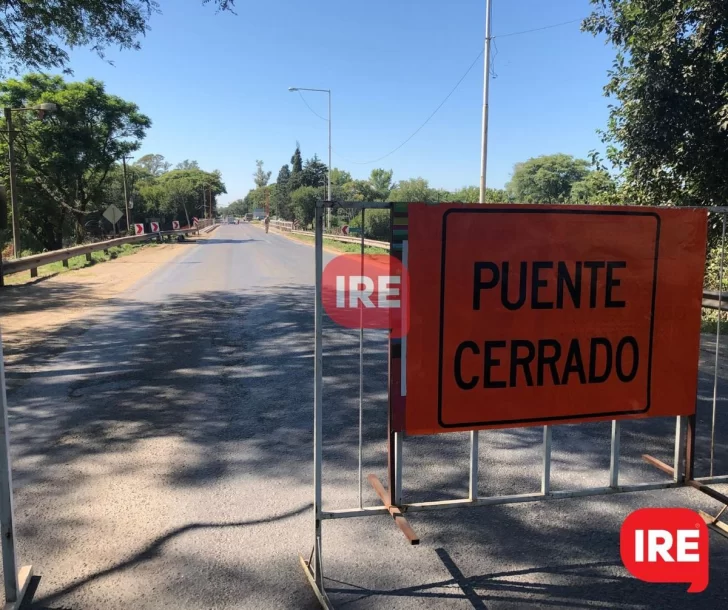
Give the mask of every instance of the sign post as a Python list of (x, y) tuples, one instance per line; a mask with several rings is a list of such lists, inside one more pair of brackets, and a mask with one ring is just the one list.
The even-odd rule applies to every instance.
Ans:
[(172, 229), (175, 230), (179, 230), (180, 228), (180, 222), (176, 220), (172, 221)]
[(135, 231), (135, 235), (143, 235), (145, 234), (144, 225), (145, 224), (139, 223), (135, 223), (134, 226)]
[(160, 226), (158, 222), (150, 222), (150, 232), (153, 233), (159, 233), (160, 231)]

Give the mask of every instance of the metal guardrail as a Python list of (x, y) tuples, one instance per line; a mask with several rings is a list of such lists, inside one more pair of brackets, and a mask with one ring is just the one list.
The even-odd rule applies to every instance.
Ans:
[(728, 311), (728, 292), (719, 293), (718, 291), (711, 291), (703, 290), (703, 298), (702, 305), (704, 308), (723, 311)]
[(50, 252), (33, 255), (17, 259), (0, 260), (0, 286), (3, 285), (3, 277), (17, 273), (30, 270), (33, 277), (37, 275), (37, 269), (42, 266), (58, 262), (65, 262), (72, 258), (85, 255), (89, 256), (94, 252), (107, 250), (112, 247), (127, 244), (139, 243), (153, 239), (160, 239), (164, 236), (173, 235), (182, 235), (197, 232), (199, 228), (190, 228), (178, 230), (124, 237), (67, 248)]
[[(360, 244), (361, 242), (361, 238), (330, 234), (324, 234), (324, 239), (332, 240), (342, 242)], [(389, 242), (380, 241), (368, 239), (364, 239), (364, 246), (381, 248), (382, 249), (389, 250), (390, 246)], [(304, 235), (314, 237), (314, 233), (310, 231), (292, 230), (286, 230), (288, 233)], [(272, 223), (271, 221), (271, 226), (278, 228)]]

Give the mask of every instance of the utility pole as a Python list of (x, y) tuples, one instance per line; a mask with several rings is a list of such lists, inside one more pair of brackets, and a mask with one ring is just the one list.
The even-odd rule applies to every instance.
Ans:
[(17, 197), (15, 160), (14, 155), (14, 146), (15, 132), (13, 128), (12, 115), (12, 109), (7, 106), (4, 111), (8, 132), (9, 181), (12, 216), (13, 246), (14, 254), (14, 258), (19, 258), (21, 247), (20, 238), (19, 215)]
[(129, 201), (127, 191), (127, 177), (126, 156), (122, 156), (123, 170), (123, 187), (124, 199), (126, 214), (127, 229), (127, 233), (129, 233), (130, 225), (130, 220)]
[(492, 9), (491, 0), (486, 0), (485, 42), (484, 55), (484, 72), (482, 126), (481, 176), (480, 179), (480, 204), (485, 202), (487, 163), (488, 141), (489, 96), (490, 66), (491, 28), (491, 15)]

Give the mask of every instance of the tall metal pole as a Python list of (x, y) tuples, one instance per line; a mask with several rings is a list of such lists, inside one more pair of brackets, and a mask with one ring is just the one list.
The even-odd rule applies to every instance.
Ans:
[[(485, 42), (484, 55), (484, 79), (482, 125), (481, 173), (480, 182), (480, 192), (479, 201), (482, 205), (485, 202), (487, 164), (489, 96), (491, 27), (491, 13), (492, 9), (491, 0), (486, 0)], [(471, 431), (469, 491), (469, 499), (477, 502), (478, 494), (479, 462), (479, 431)]]
[(127, 188), (127, 179), (126, 156), (122, 156), (123, 170), (123, 187), (125, 207), (126, 212), (127, 232), (129, 232), (130, 224), (129, 201), (128, 197)]
[(21, 250), (21, 243), (19, 221), (19, 215), (17, 197), (15, 160), (14, 155), (14, 146), (15, 132), (13, 128), (12, 115), (12, 109), (7, 106), (4, 111), (8, 132), (9, 179), (12, 216), (13, 243), (14, 257), (19, 259)]
[(324, 592), (322, 556), (322, 451), (323, 425), (322, 421), (323, 401), (323, 285), (322, 277), (323, 269), (323, 212), (321, 203), (317, 203), (315, 210), (315, 330), (314, 388), (314, 425), (313, 429), (314, 459), (314, 546), (312, 571), (317, 585), (320, 591)]
[[(328, 157), (327, 196), (328, 201), (332, 201), (331, 173), (332, 169), (332, 117), (331, 90), (328, 90)], [(327, 210), (327, 227), (330, 232), (331, 229), (331, 210), (330, 206)]]
[(483, 96), (482, 127), (481, 173), (480, 182), (480, 204), (485, 203), (487, 163), (488, 133), (489, 100), (490, 60), (491, 32), (491, 15), (492, 9), (491, 0), (486, 0), (485, 42), (484, 55), (484, 73)]

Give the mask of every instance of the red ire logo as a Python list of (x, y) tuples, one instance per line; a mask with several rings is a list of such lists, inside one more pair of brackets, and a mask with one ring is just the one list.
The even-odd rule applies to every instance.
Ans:
[(620, 552), (624, 565), (632, 575), (643, 581), (657, 583), (690, 583), (688, 593), (700, 593), (707, 587), (709, 578), (709, 546), (708, 529), (700, 515), (692, 510), (680, 508), (651, 508), (637, 510), (629, 515), (623, 523), (620, 534)]
[(350, 328), (391, 329), (393, 337), (401, 337), (407, 334), (408, 324), (406, 313), (407, 291), (407, 272), (400, 260), (388, 255), (363, 255), (346, 254), (338, 256), (328, 263), (323, 274), (323, 299), (325, 311), (333, 321), (342, 326)]

